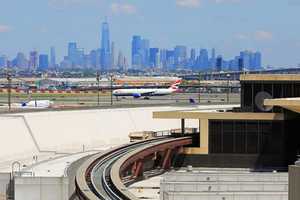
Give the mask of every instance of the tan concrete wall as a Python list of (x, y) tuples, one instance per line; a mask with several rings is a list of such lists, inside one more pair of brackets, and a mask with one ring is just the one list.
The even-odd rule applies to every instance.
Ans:
[(10, 174), (8, 173), (0, 173), (0, 200), (4, 200), (8, 199), (6, 198), (7, 196), (6, 191), (10, 181)]
[(300, 166), (290, 166), (289, 169), (289, 200), (299, 200), (300, 198)]

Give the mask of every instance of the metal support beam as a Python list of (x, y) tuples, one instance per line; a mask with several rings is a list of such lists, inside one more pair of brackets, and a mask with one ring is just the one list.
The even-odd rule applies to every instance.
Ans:
[(162, 166), (163, 169), (169, 169), (171, 166), (171, 156), (172, 150), (171, 149), (167, 149), (166, 154), (165, 152), (164, 160)]
[(138, 161), (137, 164), (135, 171), (133, 175), (134, 178), (136, 178), (143, 175), (143, 162), (144, 162), (142, 159)]
[(184, 135), (185, 133), (185, 119), (181, 119), (181, 134)]

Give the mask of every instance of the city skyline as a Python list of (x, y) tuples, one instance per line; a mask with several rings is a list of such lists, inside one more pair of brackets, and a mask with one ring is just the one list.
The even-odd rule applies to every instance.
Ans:
[(214, 47), (209, 54), (209, 50), (202, 48), (198, 50), (195, 48), (190, 48), (184, 45), (176, 45), (173, 49), (168, 49), (161, 47), (154, 47), (150, 45), (150, 40), (139, 35), (133, 35), (131, 43), (131, 65), (128, 65), (128, 61), (120, 49), (116, 61), (115, 58), (115, 42), (111, 40), (110, 31), (110, 25), (106, 17), (101, 25), (100, 38), (100, 48), (94, 49), (87, 53), (77, 42), (69, 42), (67, 52), (62, 61), (57, 62), (56, 55), (56, 50), (54, 46), (50, 46), (50, 54), (40, 53), (36, 50), (30, 51), (29, 58), (22, 52), (18, 52), (14, 59), (10, 59), (5, 55), (0, 55), (0, 67), (13, 67), (19, 70), (26, 72), (73, 69), (91, 69), (104, 71), (115, 70), (127, 71), (128, 69), (145, 70), (171, 71), (178, 70), (207, 71), (232, 71), (259, 70), (263, 69), (262, 62), (262, 55), (260, 51), (253, 52), (248, 50), (240, 51), (240, 55), (235, 55), (234, 58), (227, 59), (221, 54), (216, 55), (216, 51)]
[[(158, 46), (166, 48), (172, 48), (174, 44), (181, 44), (195, 48), (205, 48), (209, 49), (213, 47), (225, 57), (231, 57), (242, 49), (258, 50), (264, 53), (264, 65), (295, 67), (299, 63), (298, 52), (300, 48), (298, 36), (300, 31), (298, 27), (300, 23), (293, 19), (299, 16), (296, 12), (298, 4), (293, 1), (277, 2), (268, 0), (264, 1), (224, 0), (220, 1), (208, 0), (189, 0), (144, 1), (112, 1), (100, 0), (77, 1), (67, 0), (62, 1), (54, 0), (36, 2), (31, 0), (24, 2), (19, 2), (17, 7), (15, 1), (3, 1), (2, 6), (8, 8), (3, 11), (3, 17), (0, 22), (0, 53), (11, 57), (20, 51), (27, 54), (33, 49), (37, 49), (42, 53), (48, 53), (49, 46), (56, 46), (57, 59), (61, 60), (66, 51), (68, 41), (76, 41), (88, 51), (99, 48), (99, 35), (99, 24), (107, 14), (111, 25), (111, 35), (118, 48), (122, 49), (125, 56), (130, 58), (130, 42), (128, 42), (134, 34), (142, 35), (151, 39), (151, 46)], [(272, 8), (266, 13), (266, 9), (272, 2)], [(15, 10), (16, 15), (9, 14), (9, 10)], [(280, 17), (276, 14), (279, 12), (284, 13)]]
[(128, 61), (120, 49), (116, 61), (115, 58), (115, 43), (111, 41), (110, 32), (110, 26), (106, 18), (101, 24), (100, 43), (100, 48), (87, 52), (75, 42), (69, 42), (68, 47), (67, 54), (62, 61), (57, 62), (56, 55), (56, 50), (54, 46), (50, 46), (50, 54), (41, 54), (36, 50), (30, 51), (29, 58), (22, 52), (18, 52), (14, 59), (10, 59), (4, 55), (0, 55), (0, 67), (15, 67), (23, 71), (39, 71), (73, 69), (93, 69), (105, 71), (112, 70), (120, 70), (125, 71), (130, 68), (141, 70), (149, 70), (153, 69), (162, 71), (179, 70), (208, 71), (232, 71), (259, 70), (263, 69), (262, 62), (262, 55), (259, 51), (253, 52), (248, 50), (242, 51), (237, 55), (230, 59), (225, 59), (221, 53), (216, 58), (216, 50), (212, 47), (210, 56), (207, 49), (202, 49), (190, 48), (184, 45), (177, 45), (171, 49), (150, 46), (150, 40), (138, 35), (132, 36), (131, 49), (131, 65), (128, 65)]

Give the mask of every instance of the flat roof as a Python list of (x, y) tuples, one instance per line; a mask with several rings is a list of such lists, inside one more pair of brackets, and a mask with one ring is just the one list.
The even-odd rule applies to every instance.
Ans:
[(284, 120), (284, 115), (280, 113), (261, 113), (239, 112), (212, 112), (190, 111), (163, 111), (161, 112), (153, 112), (153, 118), (158, 119), (198, 119), (219, 120)]
[(241, 74), (240, 77), (240, 81), (300, 81), (300, 74)]
[(267, 106), (277, 106), (282, 107), (289, 110), (299, 113), (300, 113), (300, 97), (295, 97), (297, 98), (285, 98), (269, 99), (265, 99), (264, 101), (264, 105)]

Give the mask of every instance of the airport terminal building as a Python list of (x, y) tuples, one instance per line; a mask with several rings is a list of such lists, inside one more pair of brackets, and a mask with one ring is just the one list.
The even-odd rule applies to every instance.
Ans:
[(242, 75), (240, 79), (241, 83), (241, 107), (225, 112), (203, 112), (195, 110), (189, 111), (180, 111), (154, 112), (153, 117), (159, 119), (176, 119), (181, 120), (182, 132), (184, 134), (186, 120), (199, 120), (198, 133), (193, 135), (194, 145), (184, 148), (184, 153), (177, 160), (177, 165), (190, 165), (200, 167), (252, 168), (258, 170), (273, 169), (282, 170), (286, 170), (290, 164), (294, 164), (300, 152), (300, 135), (297, 128), (300, 121), (300, 75), (247, 75)]

